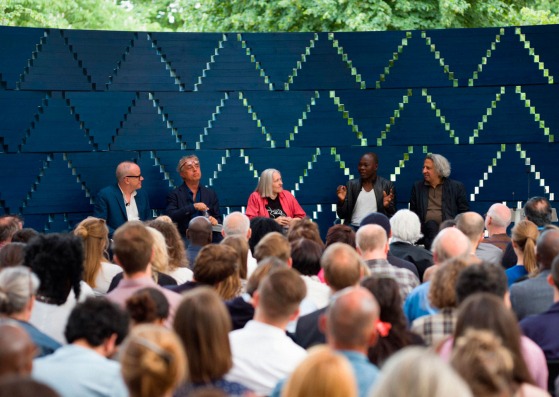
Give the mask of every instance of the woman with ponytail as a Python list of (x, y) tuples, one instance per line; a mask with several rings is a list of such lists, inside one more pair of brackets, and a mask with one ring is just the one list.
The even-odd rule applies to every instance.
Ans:
[(536, 241), (539, 235), (539, 231), (536, 225), (532, 222), (528, 220), (523, 220), (515, 225), (515, 226), (512, 230), (512, 245), (517, 257), (517, 265), (506, 270), (506, 274), (508, 279), (508, 286), (510, 286), (521, 278), (535, 275), (537, 271), (537, 265), (535, 248), (536, 246)]

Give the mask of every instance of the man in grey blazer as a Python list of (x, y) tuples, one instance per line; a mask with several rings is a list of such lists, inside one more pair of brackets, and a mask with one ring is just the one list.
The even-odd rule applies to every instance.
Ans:
[(536, 252), (536, 256), (539, 272), (537, 276), (528, 279), (512, 285), (510, 289), (510, 298), (513, 309), (517, 316), (519, 321), (530, 315), (545, 312), (553, 303), (553, 288), (548, 284), (547, 280), (553, 260), (559, 253), (559, 230), (551, 229), (543, 232), (537, 240)]

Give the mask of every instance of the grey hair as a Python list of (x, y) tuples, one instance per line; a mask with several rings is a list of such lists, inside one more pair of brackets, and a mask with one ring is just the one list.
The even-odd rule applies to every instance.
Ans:
[(273, 174), (277, 172), (280, 176), (282, 174), (276, 169), (270, 168), (265, 170), (261, 173), (259, 181), (255, 191), (259, 193), (261, 197), (270, 197), (273, 193), (272, 187), (273, 181)]
[(124, 178), (128, 173), (130, 169), (131, 166), (136, 164), (136, 163), (129, 161), (125, 161), (120, 163), (119, 163), (116, 169), (116, 178), (119, 182), (124, 179)]
[(451, 173), (451, 167), (450, 162), (443, 156), (439, 154), (428, 153), (425, 159), (429, 159), (432, 161), (436, 171), (441, 177), (448, 178)]
[(196, 159), (199, 163), (199, 158), (195, 155), (189, 155), (185, 156), (182, 156), (177, 165), (177, 172), (179, 172), (180, 174), (181, 169), (184, 165), (187, 160), (192, 159)]
[[(423, 347), (408, 347), (396, 353), (385, 363), (380, 377), (370, 393), (370, 397), (396, 397), (410, 395), (421, 397), (445, 397), (451, 395), (457, 397), (472, 397), (472, 392), (464, 380), (446, 363), (434, 353)], [(421, 361), (421, 365), (416, 364)]]
[(23, 311), (31, 296), (36, 294), (39, 286), (39, 279), (30, 269), (24, 266), (7, 267), (0, 272), (0, 313), (9, 315)]
[(421, 226), (419, 218), (414, 212), (406, 209), (403, 209), (396, 212), (390, 220), (390, 223), (393, 237), (409, 243), (413, 244), (423, 236), (421, 232)]
[(250, 219), (245, 215), (240, 212), (236, 211), (231, 213), (224, 218), (223, 225), (223, 231), (226, 236), (231, 236), (238, 235), (246, 238), (248, 232), (250, 228)]

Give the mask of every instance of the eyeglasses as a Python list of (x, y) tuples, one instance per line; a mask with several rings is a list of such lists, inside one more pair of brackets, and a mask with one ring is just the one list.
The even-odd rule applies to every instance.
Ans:
[(191, 170), (195, 169), (200, 168), (200, 164), (199, 161), (195, 161), (186, 161), (182, 164), (180, 165), (179, 170), (180, 171), (185, 165), (187, 170)]
[(138, 178), (138, 179), (142, 178), (142, 174), (138, 175), (134, 175), (124, 176), (127, 178)]

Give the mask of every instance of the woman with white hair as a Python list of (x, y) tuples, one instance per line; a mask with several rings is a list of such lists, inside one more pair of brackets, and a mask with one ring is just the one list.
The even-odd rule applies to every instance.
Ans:
[(433, 265), (433, 257), (431, 252), (422, 247), (414, 244), (422, 237), (419, 218), (414, 212), (405, 209), (397, 211), (395, 215), (390, 219), (390, 223), (392, 232), (392, 239), (390, 245), (390, 252), (395, 256), (413, 263), (417, 268), (421, 280), (423, 281), (423, 275), (426, 269)]
[(16, 321), (28, 334), (31, 339), (38, 349), (37, 354), (38, 357), (50, 354), (60, 347), (60, 343), (43, 333), (29, 322), (34, 304), (36, 295), (39, 285), (39, 279), (29, 268), (22, 266), (16, 266), (0, 270), (0, 316), (6, 316), (11, 319)]
[(254, 192), (249, 196), (246, 213), (249, 218), (262, 217), (272, 218), (283, 227), (288, 227), (293, 219), (298, 218), (304, 218), (306, 214), (292, 194), (288, 191), (283, 189), (283, 184), (280, 172), (278, 170), (269, 168), (262, 172), (257, 186)]

